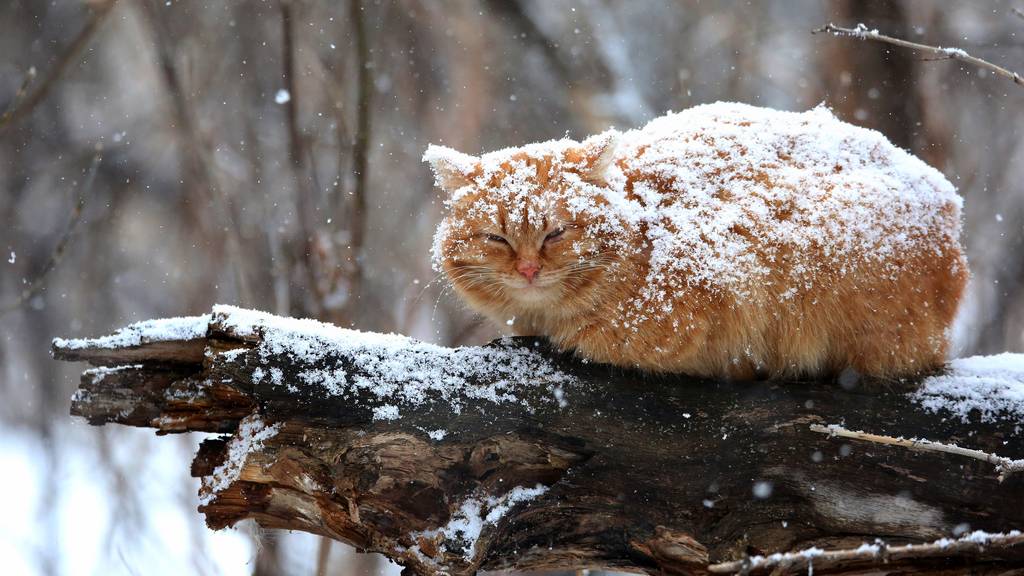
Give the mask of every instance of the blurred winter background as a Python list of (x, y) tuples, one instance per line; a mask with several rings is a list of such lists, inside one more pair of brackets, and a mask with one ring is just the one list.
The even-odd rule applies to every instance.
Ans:
[(192, 0), (4, 0), (0, 29), (0, 390), (0, 476), (3, 488), (0, 546), (4, 574), (316, 574), (318, 553), (329, 553), (328, 574), (398, 573), (388, 562), (301, 534), (263, 533), (250, 526), (212, 534), (196, 512), (198, 482), (187, 475), (197, 436), (157, 438), (146, 430), (90, 427), (67, 416), (81, 366), (60, 365), (48, 357), (51, 337), (99, 335), (141, 318), (204, 313), (215, 303), (228, 303), (452, 344), (482, 342), (497, 334), (467, 313), (433, 279), (427, 249), (442, 208), (420, 156), (430, 141), (472, 153), (567, 135), (578, 139), (611, 126), (628, 129), (668, 111), (723, 99), (801, 111), (825, 101), (845, 120), (877, 129), (945, 172), (966, 199), (965, 236), (974, 277), (956, 340), (959, 354), (1024, 350), (1024, 88), (975, 68), (861, 41), (809, 34), (822, 23), (865, 24), (913, 40), (963, 49), (1011, 68), (1024, 69), (1024, 3), (989, 1), (646, 1), (238, 0), (215, 2)]

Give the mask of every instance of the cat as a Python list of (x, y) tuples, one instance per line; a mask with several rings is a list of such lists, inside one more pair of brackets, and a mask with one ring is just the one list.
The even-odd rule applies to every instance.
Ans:
[(730, 379), (822, 377), (846, 372), (880, 378), (899, 378), (937, 371), (947, 358), (948, 333), (970, 273), (959, 241), (962, 200), (942, 174), (873, 131), (840, 121), (823, 105), (801, 114), (720, 101), (665, 115), (639, 129), (620, 133), (613, 129), (579, 142), (567, 138), (501, 150), (475, 157), (432, 144), (424, 155), (446, 197), (447, 212), (433, 240), (433, 263), (470, 307), (522, 335), (539, 335), (587, 360), (648, 371)]

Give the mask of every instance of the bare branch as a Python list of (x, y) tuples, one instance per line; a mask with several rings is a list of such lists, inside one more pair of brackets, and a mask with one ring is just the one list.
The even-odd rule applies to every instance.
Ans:
[(837, 425), (824, 426), (817, 424), (812, 424), (809, 428), (813, 431), (834, 436), (854, 439), (881, 444), (905, 447), (915, 450), (947, 453), (977, 459), (995, 465), (1001, 482), (1012, 473), (1024, 471), (1024, 459), (1016, 460), (977, 450), (964, 448), (953, 444), (946, 444), (923, 439), (909, 439), (868, 433), (860, 431), (852, 431)]
[(884, 35), (876, 29), (869, 30), (864, 24), (858, 24), (856, 28), (844, 28), (830, 23), (822, 27), (812, 30), (812, 34), (825, 32), (842, 37), (851, 37), (866, 40), (872, 40), (897, 46), (930, 53), (940, 60), (952, 59), (971, 64), (1009, 79), (1019, 85), (1024, 86), (1024, 78), (1017, 73), (982, 59), (972, 56), (962, 49), (954, 47), (940, 47), (922, 44)]
[(98, 144), (87, 172), (84, 182), (79, 188), (77, 199), (67, 226), (38, 276), (21, 293), (15, 300), (0, 309), (0, 318), (21, 307), (44, 288), (49, 275), (61, 262), (72, 237), (80, 222), (86, 199), (90, 195), (102, 157), (102, 146)]
[(998, 534), (973, 533), (958, 539), (944, 538), (928, 544), (918, 544), (890, 547), (880, 540), (876, 540), (874, 544), (867, 544), (855, 549), (833, 550), (826, 551), (815, 548), (794, 552), (751, 557), (740, 560), (710, 565), (707, 570), (712, 574), (804, 574), (813, 571), (851, 570), (857, 567), (890, 566), (933, 558), (947, 560), (952, 558), (977, 556), (1014, 548), (1024, 543), (1024, 536), (1017, 531)]
[(37, 76), (37, 70), (33, 65), (26, 73), (21, 85), (19, 87), (6, 111), (0, 117), (0, 126), (6, 123), (13, 115), (25, 97), (30, 86)]
[[(250, 517), (266, 528), (301, 530), (385, 554), (412, 574), (466, 576), (482, 571), (604, 568), (653, 574), (863, 574), (869, 572), (933, 574), (1006, 573), (1024, 566), (1024, 513), (1021, 476), (1000, 483), (987, 464), (962, 468), (937, 451), (865, 450), (823, 458), (827, 438), (807, 424), (843, 421), (868, 430), (884, 422), (891, 434), (912, 437), (941, 428), (944, 442), (969, 436), (978, 449), (1024, 457), (1024, 443), (1012, 433), (1016, 420), (942, 419), (903, 391), (845, 392), (824, 381), (785, 386), (775, 382), (710, 382), (679, 376), (658, 377), (586, 363), (561, 355), (532, 339), (506, 339), (485, 347), (441, 348), (398, 336), (357, 332), (220, 305), (206, 316), (146, 321), (100, 339), (54, 340), (53, 357), (101, 365), (84, 373), (70, 410), (93, 424), (121, 423), (175, 433), (191, 430), (229, 434), (205, 441), (192, 464), (192, 475), (203, 477), (200, 509), (211, 528), (223, 528)], [(762, 556), (745, 556), (745, 550), (766, 551)]]
[(24, 92), (35, 75), (34, 68), (30, 68), (28, 75), (16, 95), (10, 109), (0, 116), (0, 131), (29, 115), (46, 97), (52, 88), (58, 81), (71, 63), (78, 60), (79, 55), (88, 45), (93, 36), (116, 3), (116, 0), (110, 0), (100, 3), (95, 3), (90, 18), (79, 33), (59, 58), (48, 74), (32, 93), (24, 98)]

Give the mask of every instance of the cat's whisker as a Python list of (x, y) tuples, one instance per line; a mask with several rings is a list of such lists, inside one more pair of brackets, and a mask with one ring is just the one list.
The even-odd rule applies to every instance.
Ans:
[(446, 275), (445, 272), (438, 272), (432, 279), (426, 283), (424, 285), (414, 298), (410, 305), (414, 305), (413, 306), (417, 305), (429, 287), (439, 280), (443, 279)]
[(439, 304), (441, 299), (450, 286), (446, 284), (442, 286), (442, 288), (439, 292), (432, 310), (431, 317), (431, 323), (434, 324), (436, 320), (436, 315)]

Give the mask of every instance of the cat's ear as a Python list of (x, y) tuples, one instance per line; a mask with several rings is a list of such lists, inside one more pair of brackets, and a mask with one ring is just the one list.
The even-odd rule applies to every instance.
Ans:
[(471, 156), (443, 146), (429, 145), (423, 156), (423, 161), (429, 163), (434, 174), (437, 185), (449, 194), (472, 183), (472, 177), (479, 171), (480, 162), (478, 158)]
[(620, 133), (613, 129), (591, 137), (584, 141), (581, 146), (583, 160), (580, 174), (583, 180), (589, 183), (597, 185), (605, 185), (607, 171), (615, 160), (615, 154), (620, 138)]

